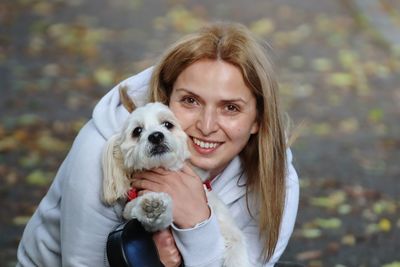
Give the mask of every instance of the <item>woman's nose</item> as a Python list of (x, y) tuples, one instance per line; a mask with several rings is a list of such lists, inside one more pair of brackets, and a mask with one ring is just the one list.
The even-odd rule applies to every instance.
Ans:
[(203, 135), (207, 136), (217, 131), (218, 129), (217, 116), (217, 112), (212, 109), (208, 109), (204, 108), (197, 119), (196, 126), (202, 133)]

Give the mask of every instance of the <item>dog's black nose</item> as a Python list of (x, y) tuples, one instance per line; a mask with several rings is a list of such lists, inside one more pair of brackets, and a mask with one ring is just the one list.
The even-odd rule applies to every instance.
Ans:
[(164, 134), (161, 132), (155, 132), (153, 133), (148, 136), (148, 140), (153, 144), (160, 144), (164, 139)]

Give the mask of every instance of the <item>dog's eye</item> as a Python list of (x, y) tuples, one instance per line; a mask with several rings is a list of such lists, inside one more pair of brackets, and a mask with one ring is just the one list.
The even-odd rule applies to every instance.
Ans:
[(132, 137), (136, 138), (139, 137), (143, 129), (142, 127), (136, 127), (132, 132)]
[(163, 126), (164, 126), (169, 130), (173, 128), (175, 126), (173, 124), (168, 121), (164, 121), (166, 122), (163, 122)]

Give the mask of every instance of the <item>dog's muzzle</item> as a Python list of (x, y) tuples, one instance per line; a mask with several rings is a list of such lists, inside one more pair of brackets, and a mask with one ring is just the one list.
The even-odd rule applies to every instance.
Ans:
[(148, 141), (153, 145), (151, 149), (150, 150), (150, 154), (151, 156), (160, 155), (170, 151), (169, 147), (164, 143), (165, 138), (164, 134), (161, 132), (154, 132), (148, 136)]

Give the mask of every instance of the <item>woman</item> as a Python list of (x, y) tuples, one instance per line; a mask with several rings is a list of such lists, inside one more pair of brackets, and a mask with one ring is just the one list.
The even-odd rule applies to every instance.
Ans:
[[(188, 143), (191, 154), (191, 163), (210, 172), (213, 189), (228, 206), (236, 222), (246, 237), (250, 260), (254, 266), (272, 266), (279, 258), (286, 246), (293, 229), (298, 205), (298, 186), (297, 175), (291, 163), (291, 153), (286, 147), (285, 136), (278, 104), (277, 93), (278, 88), (270, 63), (261, 47), (245, 27), (237, 24), (213, 24), (184, 38), (169, 49), (156, 67), (145, 71), (123, 82), (135, 102), (140, 105), (148, 101), (160, 101), (169, 105), (189, 137)], [(81, 130), (47, 194), (42, 201), (26, 228), (18, 250), (19, 264), (23, 266), (101, 266), (107, 264), (104, 255), (107, 235), (121, 220), (121, 206), (107, 207), (101, 203), (101, 171), (100, 160), (103, 145), (108, 138), (118, 131), (128, 114), (120, 104), (117, 86), (104, 97), (95, 108), (92, 119)], [(169, 230), (155, 234), (154, 238), (164, 266), (178, 266), (183, 259), (186, 266), (221, 266), (224, 247), (218, 223), (208, 206), (200, 179), (186, 166), (181, 172), (155, 170), (137, 174), (133, 182), (134, 187), (150, 191), (162, 191), (170, 194), (174, 202), (174, 223)]]

